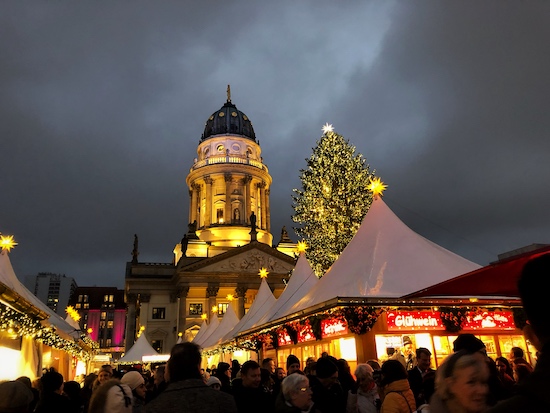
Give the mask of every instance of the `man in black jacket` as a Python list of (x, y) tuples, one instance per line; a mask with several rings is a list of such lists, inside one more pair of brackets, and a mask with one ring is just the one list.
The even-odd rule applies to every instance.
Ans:
[(244, 363), (241, 368), (241, 378), (234, 379), (232, 383), (233, 393), (239, 413), (255, 413), (257, 412), (270, 413), (274, 411), (274, 401), (271, 394), (261, 386), (261, 372), (260, 365), (256, 362), (251, 360)]
[(417, 365), (408, 371), (408, 379), (410, 387), (414, 394), (417, 407), (429, 402), (426, 397), (424, 386), (424, 378), (433, 376), (431, 373), (435, 371), (430, 368), (431, 362), (431, 352), (426, 348), (421, 347), (416, 350), (416, 357)]

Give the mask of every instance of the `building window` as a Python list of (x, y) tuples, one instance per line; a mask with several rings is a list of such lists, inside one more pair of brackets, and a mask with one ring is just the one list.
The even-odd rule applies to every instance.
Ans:
[(115, 302), (114, 301), (114, 295), (110, 294), (112, 295), (104, 295), (104, 302), (109, 303)]
[(226, 312), (229, 305), (229, 303), (219, 303), (218, 306), (218, 315), (224, 315)]
[(162, 353), (162, 340), (152, 340), (151, 342), (151, 346), (160, 354)]
[(75, 307), (76, 309), (80, 309), (81, 307), (81, 303), (76, 303)]
[(102, 311), (100, 317), (101, 320), (106, 320), (106, 314), (108, 314), (104, 311)]
[(153, 308), (152, 313), (152, 319), (165, 319), (165, 308)]
[(83, 305), (83, 309), (89, 309), (89, 303), (84, 303)]
[(105, 340), (105, 347), (111, 347), (112, 345), (112, 339), (109, 338)]
[(112, 329), (114, 326), (114, 321), (108, 321), (107, 324), (107, 328), (108, 328)]
[(224, 222), (223, 214), (223, 210), (222, 208), (218, 208), (216, 212), (217, 216), (216, 221), (220, 224)]
[(189, 314), (192, 315), (201, 315), (203, 312), (202, 305), (203, 307), (202, 303), (191, 303), (189, 306)]

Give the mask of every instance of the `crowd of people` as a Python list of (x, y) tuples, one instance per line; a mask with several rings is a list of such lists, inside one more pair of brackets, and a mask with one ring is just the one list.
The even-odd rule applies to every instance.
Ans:
[(194, 343), (182, 343), (174, 346), (167, 364), (158, 366), (153, 374), (130, 371), (121, 374), (105, 364), (97, 374), (90, 374), (81, 385), (75, 381), (64, 382), (62, 375), (51, 368), (34, 382), (25, 377), (0, 383), (0, 413), (161, 413), (194, 412), (245, 413), (406, 413), (420, 412), (443, 413), (501, 413), (522, 411), (535, 412), (550, 412), (550, 367), (549, 362), (550, 324), (545, 319), (544, 289), (536, 288), (541, 279), (550, 274), (550, 254), (531, 260), (525, 267), (517, 284), (528, 321), (524, 329), (525, 337), (538, 349), (536, 365), (532, 368), (520, 347), (513, 347), (508, 357), (489, 358), (484, 343), (472, 334), (460, 334), (453, 344), (453, 352), (436, 370), (432, 369), (432, 354), (428, 348), (418, 348), (399, 357), (392, 352), (391, 357), (380, 365), (377, 359), (358, 364), (353, 375), (347, 361), (324, 353), (318, 359), (308, 358), (303, 366), (296, 355), (289, 355), (284, 366), (277, 366), (273, 359), (267, 358), (260, 363), (250, 360), (241, 364), (235, 360), (230, 363), (221, 362), (209, 369), (201, 369), (201, 349)]

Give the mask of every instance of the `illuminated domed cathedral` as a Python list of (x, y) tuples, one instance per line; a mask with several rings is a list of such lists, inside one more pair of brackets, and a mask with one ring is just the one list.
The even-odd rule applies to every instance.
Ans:
[(259, 271), (266, 275), (270, 286), (277, 297), (283, 290), (290, 271), (295, 267), (294, 245), (283, 228), (278, 245), (272, 248), (273, 236), (271, 232), (269, 196), (272, 179), (261, 155), (261, 151), (251, 120), (233, 104), (228, 85), (227, 102), (208, 118), (197, 148), (197, 154), (186, 180), (190, 196), (189, 221), (187, 233), (173, 251), (174, 259), (173, 263), (145, 263), (138, 260), (138, 238), (135, 236), (132, 262), (127, 263), (125, 285), (128, 314), (126, 332), (126, 348), (131, 347), (139, 330), (144, 331), (149, 342), (161, 353), (167, 353), (179, 338), (190, 339), (195, 335), (204, 319), (221, 318), (230, 305), (239, 317), (243, 316), (253, 301), (260, 285)]

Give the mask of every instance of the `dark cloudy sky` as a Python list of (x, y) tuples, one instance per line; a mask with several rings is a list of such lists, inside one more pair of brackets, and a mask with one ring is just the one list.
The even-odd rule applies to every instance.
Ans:
[(141, 262), (170, 262), (173, 248), (187, 230), (188, 192), (185, 183), (206, 119), (224, 104), (226, 86), (231, 83), (233, 103), (252, 120), (274, 182), (271, 191), (273, 234), (278, 241), (281, 226), (292, 227), (291, 190), (299, 185), (299, 172), (321, 135), (321, 127), (326, 121), (354, 144), (389, 187), (384, 200), (407, 225), (429, 239), (482, 265), (496, 259), (497, 254), (533, 243), (550, 243), (550, 160), (550, 23), (550, 3), (541, 1), (274, 1), (83, 2), (65, 1), (16, 1), (2, 1), (0, 22), (0, 233), (14, 234), (20, 245), (9, 255), (19, 278), (42, 271), (62, 273), (75, 278), (79, 285), (123, 285), (126, 260), (130, 260), (134, 233), (139, 235)]

